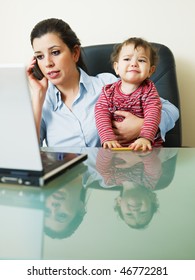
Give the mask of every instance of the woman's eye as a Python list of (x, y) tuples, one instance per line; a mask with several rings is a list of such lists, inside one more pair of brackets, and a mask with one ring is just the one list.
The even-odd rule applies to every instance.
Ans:
[(45, 211), (46, 218), (47, 216), (48, 218), (51, 214), (51, 209), (50, 208), (46, 208)]
[(36, 59), (41, 60), (43, 59), (43, 55), (40, 55), (36, 56)]
[(52, 51), (52, 55), (56, 56), (60, 54), (60, 51), (58, 50), (54, 50), (56, 51)]

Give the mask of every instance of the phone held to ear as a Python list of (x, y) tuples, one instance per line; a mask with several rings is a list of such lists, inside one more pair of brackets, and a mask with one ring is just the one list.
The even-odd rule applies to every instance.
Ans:
[(32, 70), (34, 77), (39, 80), (42, 80), (44, 76), (39, 67), (37, 61), (36, 63)]

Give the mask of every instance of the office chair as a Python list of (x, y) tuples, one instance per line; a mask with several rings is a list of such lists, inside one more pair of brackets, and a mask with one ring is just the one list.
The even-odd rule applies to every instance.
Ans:
[[(151, 77), (161, 97), (168, 100), (176, 106), (180, 110), (180, 105), (179, 92), (177, 82), (175, 62), (174, 57), (170, 49), (164, 45), (157, 43), (151, 43), (157, 50), (159, 59), (156, 71)], [(100, 45), (87, 46), (82, 48), (82, 52), (83, 58), (89, 74), (94, 76), (100, 73), (107, 72), (115, 74), (110, 61), (110, 56), (113, 50), (114, 44), (104, 44)], [(176, 122), (176, 123), (174, 128), (169, 131), (166, 135), (164, 146), (167, 147), (181, 147), (181, 141), (182, 137), (181, 132), (181, 118)]]

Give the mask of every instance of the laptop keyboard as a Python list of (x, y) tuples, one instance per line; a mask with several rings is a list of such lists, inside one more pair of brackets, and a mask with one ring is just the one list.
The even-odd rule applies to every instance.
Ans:
[(49, 152), (41, 151), (41, 156), (44, 172), (45, 173), (47, 173), (56, 168), (62, 165), (62, 161), (64, 161), (65, 154), (63, 153), (59, 153)]
[(44, 172), (45, 173), (47, 173), (52, 170), (68, 162), (76, 157), (76, 155), (74, 154), (69, 153), (51, 152), (41, 151), (41, 156)]

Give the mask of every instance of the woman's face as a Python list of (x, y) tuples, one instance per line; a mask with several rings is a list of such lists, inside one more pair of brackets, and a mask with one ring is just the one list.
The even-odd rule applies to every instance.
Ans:
[(67, 45), (65, 44), (57, 34), (53, 33), (47, 33), (39, 38), (35, 38), (33, 41), (34, 56), (36, 57), (39, 66), (45, 77), (55, 85), (57, 86), (62, 85), (67, 81), (71, 81), (71, 77), (73, 77), (76, 70), (77, 72), (76, 62), (78, 61), (80, 54), (80, 50), (79, 46), (75, 46), (74, 50), (71, 52)]
[(70, 184), (59, 190), (58, 190), (47, 198), (46, 203), (46, 208), (45, 225), (50, 228), (56, 231), (60, 231), (66, 228), (78, 213), (83, 210), (85, 204), (81, 201), (80, 196), (82, 186), (79, 178), (76, 177)]

